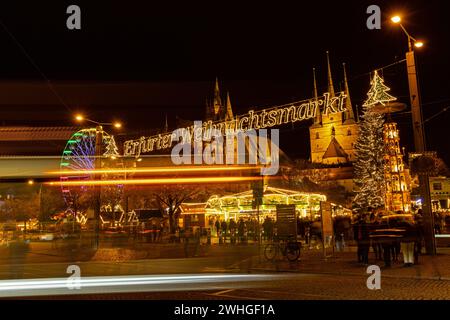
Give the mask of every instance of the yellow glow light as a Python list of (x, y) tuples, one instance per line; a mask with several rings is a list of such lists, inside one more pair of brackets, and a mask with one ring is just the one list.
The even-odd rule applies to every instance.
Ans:
[(30, 179), (29, 181), (28, 179), (28, 184), (31, 185), (35, 184), (34, 183), (34, 180)]
[[(260, 168), (257, 166), (221, 166), (217, 167), (211, 166), (185, 167), (181, 167), (177, 166), (175, 167), (159, 167), (141, 168), (119, 169), (111, 169), (89, 170), (78, 170), (68, 171), (70, 170), (54, 171), (48, 172), (49, 174), (64, 175), (97, 174), (106, 174), (110, 173), (114, 174), (119, 173), (162, 173), (185, 172), (199, 172), (222, 171), (235, 171), (254, 170)], [(137, 159), (138, 162), (142, 161), (142, 157), (141, 160)]]
[(84, 119), (83, 115), (79, 114), (78, 113), (75, 117), (76, 120), (79, 121), (83, 121)]
[(394, 15), (391, 19), (392, 22), (395, 23), (400, 23), (401, 21), (401, 17), (397, 15), (395, 17)]
[(418, 41), (414, 43), (415, 47), (419, 48), (423, 47), (424, 43), (422, 41)]
[(112, 125), (116, 128), (121, 128), (122, 126), (123, 125), (119, 122), (116, 122)]
[[(163, 178), (147, 179), (109, 180), (101, 180), (79, 181), (65, 181), (59, 182), (59, 185), (64, 186), (78, 186), (111, 185), (116, 185), (120, 184), (125, 185), (145, 185), (168, 184), (185, 184), (208, 183), (216, 183), (239, 182), (245, 182), (260, 179), (259, 177), (210, 177), (194, 178)], [(56, 182), (51, 182), (46, 184), (51, 185)]]

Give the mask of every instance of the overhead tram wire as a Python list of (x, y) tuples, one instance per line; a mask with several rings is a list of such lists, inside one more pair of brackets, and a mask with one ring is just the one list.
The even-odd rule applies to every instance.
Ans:
[(25, 49), (24, 47), (17, 39), (9, 30), (0, 18), (0, 24), (4, 30), (10, 37), (13, 41), (19, 48), (32, 65), (41, 76), (46, 82), (46, 84), (55, 96), (60, 102), (69, 112), (73, 111), (69, 106), (59, 94), (54, 87), (51, 82), (48, 78), (31, 57)]

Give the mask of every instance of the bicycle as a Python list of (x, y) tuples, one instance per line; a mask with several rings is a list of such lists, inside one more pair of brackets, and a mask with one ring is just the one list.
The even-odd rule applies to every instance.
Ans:
[(278, 239), (274, 242), (266, 245), (264, 251), (264, 255), (267, 260), (271, 261), (275, 260), (279, 253), (280, 253), (285, 257), (291, 262), (299, 260), (301, 247), (299, 243), (295, 240), (289, 239), (282, 241)]

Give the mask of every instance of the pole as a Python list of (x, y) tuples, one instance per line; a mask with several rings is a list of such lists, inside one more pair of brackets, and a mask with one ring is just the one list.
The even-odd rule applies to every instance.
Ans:
[(419, 89), (417, 75), (416, 65), (415, 60), (414, 51), (410, 51), (406, 53), (407, 71), (409, 87), (410, 95), (412, 118), (413, 124), (414, 140), (415, 148), (416, 152), (422, 152), (426, 150), (425, 145), (425, 137), (423, 127), (422, 115), (420, 101)]
[(42, 181), (39, 188), (38, 201), (39, 199), (39, 219), (42, 219)]
[[(94, 248), (97, 250), (99, 247), (100, 221), (101, 197), (101, 185), (95, 185), (94, 188)], [(102, 145), (103, 139), (103, 133), (102, 126), (98, 125), (97, 124), (96, 131), (95, 156), (94, 162), (94, 166), (96, 170), (101, 168)], [(94, 176), (94, 180), (99, 180), (99, 174), (95, 172)]]
[[(418, 81), (414, 51), (412, 49), (411, 39), (408, 35), (408, 40), (409, 50), (406, 54), (407, 72), (410, 96), (412, 117), (413, 126), (414, 142), (416, 152), (421, 153), (426, 150), (424, 128), (423, 124)], [(423, 198), (422, 208), (424, 217), (424, 235), (426, 251), (427, 255), (435, 255), (436, 253), (434, 227), (434, 219), (432, 209), (429, 182), (429, 175), (421, 175), (419, 178), (420, 192)]]
[(419, 183), (423, 196), (422, 211), (423, 209), (423, 220), (425, 245), (426, 253), (429, 255), (436, 255), (436, 246), (434, 226), (434, 216), (432, 210), (430, 191), (429, 178), (429, 174), (424, 174), (419, 176)]

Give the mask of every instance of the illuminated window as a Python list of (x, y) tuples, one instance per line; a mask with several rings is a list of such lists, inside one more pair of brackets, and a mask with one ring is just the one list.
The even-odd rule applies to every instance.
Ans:
[(433, 190), (442, 190), (442, 184), (440, 183), (433, 183)]

